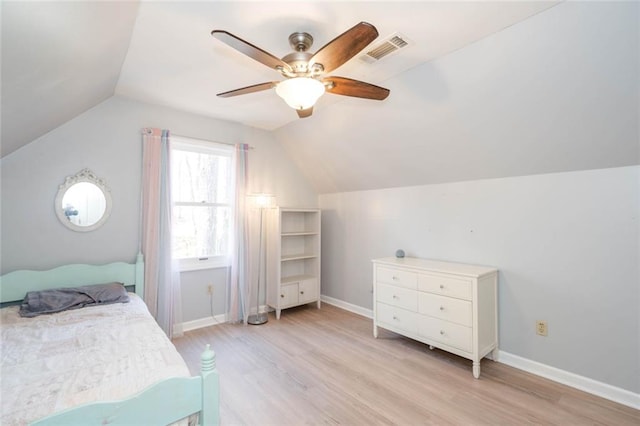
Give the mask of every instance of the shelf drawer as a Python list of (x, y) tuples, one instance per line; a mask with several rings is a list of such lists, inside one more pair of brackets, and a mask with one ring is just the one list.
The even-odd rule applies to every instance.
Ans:
[(437, 295), (430, 293), (418, 292), (418, 313), (452, 322), (469, 327), (472, 327), (472, 305), (470, 301)]
[(317, 278), (307, 278), (296, 281), (288, 280), (281, 285), (279, 305), (282, 308), (290, 307), (296, 305), (309, 303), (318, 300), (318, 282)]
[(417, 334), (418, 330), (419, 317), (417, 313), (381, 303), (377, 302), (376, 307), (377, 312), (376, 321), (380, 323), (384, 328), (384, 324), (387, 324), (392, 327), (406, 332), (415, 335)]
[(418, 312), (418, 292), (410, 289), (384, 284), (377, 284), (376, 289), (376, 295), (377, 301), (389, 305), (398, 307), (409, 310), (414, 312)]
[(460, 277), (425, 274), (419, 274), (418, 279), (418, 290), (432, 293), (440, 295), (453, 297), (466, 300), (472, 300), (472, 284), (471, 280)]
[(418, 326), (418, 334), (421, 336), (467, 352), (472, 352), (472, 328), (434, 318), (423, 317)]
[(317, 300), (318, 288), (318, 281), (315, 277), (310, 279), (306, 279), (299, 282), (298, 293), (298, 302), (301, 304), (312, 302)]
[(378, 266), (376, 270), (376, 278), (377, 282), (385, 283), (412, 289), (417, 289), (418, 275), (413, 272)]
[(299, 287), (297, 282), (281, 286), (280, 291), (280, 307), (286, 307), (296, 305), (298, 302), (298, 287)]

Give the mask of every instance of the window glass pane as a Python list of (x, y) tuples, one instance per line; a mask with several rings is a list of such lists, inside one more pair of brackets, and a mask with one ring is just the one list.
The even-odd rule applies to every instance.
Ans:
[(231, 169), (231, 156), (216, 155), (200, 152), (186, 151), (178, 149), (173, 149), (171, 158), (172, 174), (172, 197), (174, 202), (191, 202), (230, 203), (231, 197), (230, 189)]
[(174, 206), (173, 213), (173, 257), (178, 258), (219, 256), (228, 254), (230, 221), (230, 207), (194, 206)]

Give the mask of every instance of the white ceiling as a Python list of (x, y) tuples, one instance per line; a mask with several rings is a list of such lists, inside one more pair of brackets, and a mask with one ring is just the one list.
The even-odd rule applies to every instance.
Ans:
[[(369, 65), (355, 58), (331, 74), (360, 79), (380, 85), (387, 79), (415, 66), (465, 46), (549, 7), (552, 3), (538, 2), (507, 3), (459, 2), (269, 2), (248, 3), (239, 2), (202, 2), (198, 3), (145, 3), (141, 4), (126, 60), (115, 93), (129, 97), (272, 130), (299, 118), (272, 90), (233, 98), (216, 98), (218, 93), (254, 84), (282, 79), (278, 74), (210, 36), (212, 29), (224, 29), (279, 57), (291, 52), (287, 37), (294, 31), (306, 31), (314, 37), (313, 52), (360, 21), (370, 22), (377, 27), (381, 39), (398, 31), (413, 41), (414, 45), (374, 65)], [(333, 95), (326, 95), (318, 109), (341, 99)]]
[[(315, 38), (313, 52), (361, 20), (375, 24), (380, 34), (379, 40), (398, 32), (412, 41), (412, 45), (372, 65), (362, 62), (357, 56), (331, 74), (359, 79), (383, 86), (390, 78), (473, 43), (553, 6), (559, 2), (530, 1), (502, 2), (414, 1), (354, 2), (330, 1), (304, 2), (155, 2), (2, 2), (2, 157), (12, 152), (114, 94), (273, 131), (299, 118), (272, 90), (228, 99), (215, 97), (217, 93), (254, 84), (281, 79), (278, 74), (211, 37), (211, 29), (224, 29), (280, 57), (289, 54), (288, 35), (295, 31), (307, 31)], [(316, 114), (345, 98), (327, 93), (316, 106)], [(376, 101), (356, 100), (367, 104)], [(399, 96), (393, 90), (390, 97)]]
[[(328, 193), (622, 166), (640, 163), (640, 2), (448, 1), (183, 2), (18, 2), (2, 1), (2, 156), (7, 155), (113, 95), (269, 130), (318, 193)], [(288, 34), (306, 30), (315, 37), (314, 51), (362, 20), (376, 25), (382, 39), (399, 32), (413, 44), (371, 65), (356, 57), (330, 74), (354, 78), (390, 88), (390, 97), (381, 102), (326, 94), (318, 103), (311, 118), (301, 119), (271, 90), (226, 99), (216, 97), (217, 93), (281, 78), (278, 74), (210, 36), (212, 29), (224, 29), (280, 57), (289, 53)]]

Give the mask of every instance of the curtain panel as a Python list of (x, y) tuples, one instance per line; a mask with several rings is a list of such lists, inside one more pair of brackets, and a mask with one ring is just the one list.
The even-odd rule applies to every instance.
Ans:
[(177, 263), (173, 261), (171, 248), (172, 242), (171, 232), (172, 218), (170, 167), (170, 131), (150, 128), (142, 130), (143, 156), (141, 226), (142, 230), (141, 245), (145, 260), (145, 286), (144, 299), (150, 311), (160, 326), (170, 338), (182, 334), (180, 325), (182, 321), (180, 279)]
[(234, 180), (235, 194), (232, 231), (230, 268), (226, 308), (227, 321), (234, 323), (242, 322), (247, 323), (248, 313), (248, 304), (250, 285), (248, 257), (249, 245), (247, 202), (248, 158), (249, 144), (236, 144), (234, 152), (234, 165), (235, 171)]

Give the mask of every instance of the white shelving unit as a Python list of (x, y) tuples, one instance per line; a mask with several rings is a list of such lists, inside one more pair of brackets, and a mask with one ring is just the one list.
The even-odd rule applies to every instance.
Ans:
[(267, 304), (276, 311), (276, 319), (280, 318), (281, 310), (292, 307), (315, 302), (320, 309), (321, 223), (321, 213), (319, 209), (283, 208), (277, 208), (268, 210), (267, 257)]

